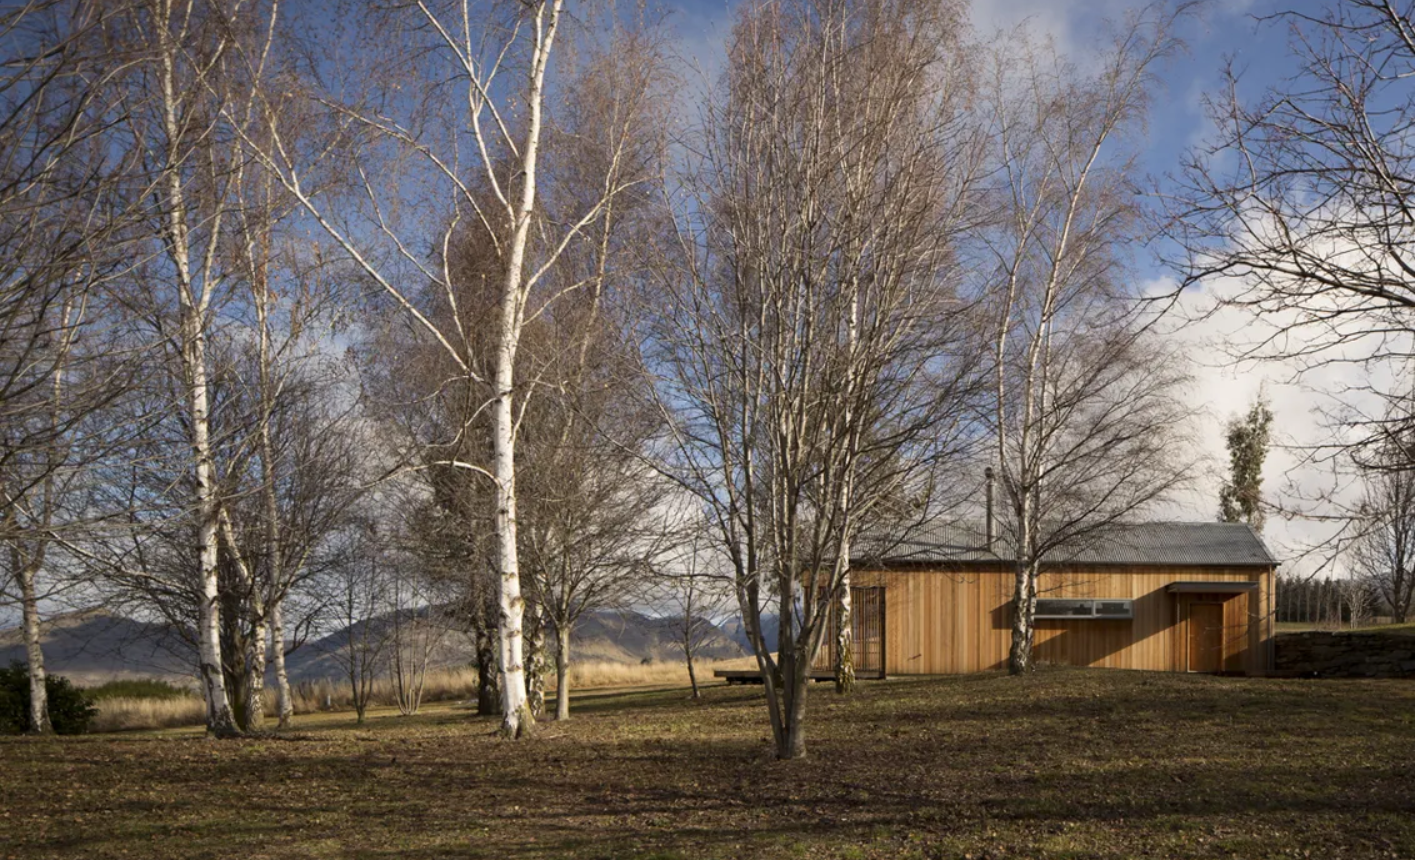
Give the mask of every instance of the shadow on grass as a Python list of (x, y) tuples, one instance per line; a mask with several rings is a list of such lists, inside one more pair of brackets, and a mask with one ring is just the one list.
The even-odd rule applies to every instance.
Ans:
[[(150, 857), (194, 857), (260, 853), (373, 857), (674, 857), (834, 854), (843, 846), (874, 846), (875, 856), (893, 856), (914, 846), (996, 844), (1031, 857), (1053, 842), (1084, 856), (1203, 855), (1165, 841), (1222, 827), (1280, 849), (1303, 848), (1318, 856), (1372, 856), (1411, 834), (1410, 689), (1394, 682), (1314, 683), (1061, 670), (1019, 680), (997, 675), (905, 679), (864, 684), (856, 697), (813, 691), (808, 707), (808, 760), (772, 762), (760, 688), (711, 688), (699, 703), (679, 691), (632, 691), (585, 696), (567, 724), (543, 723), (541, 737), (515, 743), (493, 739), (497, 720), (443, 707), (419, 716), (304, 729), (301, 743), (199, 741), (195, 738), (113, 737), (90, 743), (16, 744), (3, 751), (8, 775), (0, 775), (0, 837), (17, 855), (98, 856), (141, 848)], [(47, 816), (58, 830), (25, 831), (20, 823)], [(1070, 828), (1092, 834), (1073, 844)]]

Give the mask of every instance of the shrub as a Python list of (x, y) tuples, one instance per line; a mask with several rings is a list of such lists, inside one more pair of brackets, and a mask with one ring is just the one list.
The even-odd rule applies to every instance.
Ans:
[[(57, 734), (78, 734), (87, 732), (97, 710), (84, 692), (62, 676), (47, 675), (46, 688), (51, 725)], [(17, 734), (29, 729), (29, 715), (30, 697), (28, 669), (23, 663), (14, 662), (6, 669), (0, 669), (0, 733)]]

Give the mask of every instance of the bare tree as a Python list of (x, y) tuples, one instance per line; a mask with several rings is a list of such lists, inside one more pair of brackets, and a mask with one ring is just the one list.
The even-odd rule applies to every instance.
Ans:
[(1413, 471), (1383, 470), (1368, 472), (1364, 497), (1360, 507), (1363, 515), (1360, 532), (1348, 549), (1348, 563), (1354, 579), (1376, 593), (1380, 601), (1391, 613), (1393, 621), (1402, 622), (1410, 617), (1416, 588), (1416, 476)]
[(585, 613), (619, 606), (645, 591), (649, 561), (661, 552), (669, 531), (656, 508), (664, 497), (664, 488), (657, 476), (644, 474), (636, 456), (627, 455), (608, 445), (580, 447), (573, 456), (563, 450), (544, 476), (560, 485), (560, 491), (555, 497), (531, 495), (536, 501), (528, 507), (523, 545), (538, 605), (555, 633), (556, 719), (568, 719), (572, 632)]
[(349, 683), (358, 723), (363, 723), (379, 677), (383, 674), (393, 639), (394, 625), (388, 613), (395, 607), (391, 600), (391, 584), (394, 580), (393, 567), (398, 561), (390, 557), (386, 540), (375, 523), (371, 521), (350, 528), (344, 536), (342, 562), (334, 567), (324, 580), (330, 596), (326, 621), (335, 631), (327, 641), (332, 647), (331, 653)]
[[(1308, 447), (1307, 455), (1345, 468), (1377, 464), (1388, 441), (1409, 436), (1412, 425), (1412, 309), (1416, 302), (1416, 259), (1413, 255), (1413, 11), (1411, 3), (1394, 0), (1340, 0), (1312, 14), (1292, 10), (1261, 19), (1261, 23), (1288, 27), (1292, 74), (1252, 103), (1240, 97), (1240, 77), (1232, 65), (1225, 69), (1225, 89), (1206, 101), (1216, 137), (1188, 155), (1169, 195), (1168, 232), (1184, 253), (1171, 261), (1181, 276), (1178, 292), (1200, 283), (1211, 286), (1216, 308), (1232, 307), (1251, 312), (1260, 336), (1236, 345), (1236, 358), (1277, 361), (1300, 377), (1322, 368), (1348, 364), (1356, 380), (1331, 394), (1336, 404), (1327, 410), (1334, 437)], [(1389, 468), (1411, 469), (1409, 446), (1404, 459)]]
[[(652, 300), (665, 310), (645, 335), (646, 354), (670, 428), (664, 471), (697, 497), (734, 572), (734, 584), (746, 631), (764, 678), (776, 752), (781, 759), (805, 756), (805, 712), (808, 675), (848, 576), (851, 538), (871, 516), (958, 442), (960, 392), (972, 369), (952, 247), (978, 166), (977, 143), (962, 112), (970, 88), (958, 48), (959, 8), (949, 3), (791, 2), (747, 6), (733, 29), (723, 98), (707, 108), (703, 157), (683, 179), (694, 204), (677, 218), (666, 255), (673, 261)], [(775, 644), (762, 637), (762, 608), (770, 599), (781, 621)]]
[[(390, 13), (374, 9), (365, 20), (381, 29), (370, 43), (386, 47), (356, 88), (365, 98), (351, 105), (332, 97), (335, 136), (353, 138), (351, 170), (362, 182), (363, 212), (337, 209), (317, 188), (318, 158), (292, 144), (291, 129), (280, 124), (273, 97), (269, 99), (263, 161), (335, 242), (483, 396), (492, 429), (491, 460), (457, 461), (451, 465), (485, 476), (493, 487), (500, 601), (498, 650), (504, 734), (515, 738), (535, 725), (527, 707), (522, 632), (523, 600), (517, 535), (516, 426), (527, 393), (517, 386), (517, 360), (523, 330), (555, 297), (537, 289), (565, 251), (602, 217), (609, 202), (643, 179), (607, 169), (597, 192), (581, 206), (552, 221), (539, 204), (541, 154), (551, 100), (547, 72), (565, 20), (563, 0), (536, 0), (518, 5), (464, 1), (403, 6)], [(468, 329), (442, 325), (403, 285), (405, 270), (432, 287), (457, 318), (458, 286), (446, 250), (468, 223), (488, 239), (497, 263), (494, 312), (490, 318), (494, 347), (490, 366), (481, 367), (469, 359)], [(422, 201), (431, 201), (439, 214), (450, 216), (443, 227), (413, 236), (402, 219)], [(415, 175), (380, 180), (370, 158), (393, 152), (391, 164), (415, 165)], [(427, 260), (418, 249), (443, 248), (439, 259)], [(416, 91), (412, 98), (398, 91), (405, 83)], [(608, 149), (613, 168), (619, 149)]]
[(240, 206), (235, 169), (245, 156), (240, 142), (254, 115), (251, 109), (265, 67), (245, 62), (247, 56), (266, 56), (276, 32), (273, 6), (206, 2), (178, 3), (173, 0), (154, 0), (136, 5), (115, 22), (113, 48), (134, 57), (132, 73), (125, 76), (119, 98), (123, 119), (120, 136), (138, 153), (150, 176), (152, 194), (146, 194), (150, 255), (130, 296), (136, 310), (151, 324), (159, 345), (170, 352), (180, 386), (190, 463), (190, 514), (195, 525), (198, 562), (196, 613), (201, 672), (209, 732), (222, 737), (238, 731), (223, 678), (220, 565), (223, 525), (218, 472), (212, 431), (211, 342), (238, 263), (230, 253), (230, 227)]
[[(490, 487), (479, 477), (449, 464), (474, 460), (478, 444), (485, 441), (485, 436), (465, 430), (477, 421), (475, 395), (466, 385), (453, 385), (423, 394), (412, 408), (395, 410), (413, 414), (419, 427), (402, 427), (399, 432), (424, 449), (428, 465), (414, 473), (424, 492), (408, 500), (409, 520), (404, 527), (410, 552), (419, 559), (428, 578), (455, 603), (455, 617), (472, 641), (478, 675), (477, 713), (484, 716), (501, 714), (496, 644), (499, 606)], [(403, 358), (415, 357), (415, 362), (399, 361), (393, 380), (437, 378), (416, 371), (418, 350), (407, 350)]]
[[(280, 340), (283, 356), (273, 361), (267, 331), (237, 364), (232, 391), (216, 424), (226, 442), (217, 454), (221, 478), (222, 562), (229, 575), (223, 583), (225, 645), (232, 651), (223, 654), (230, 686), (240, 690), (237, 725), (246, 732), (262, 728), (268, 641), (274, 645), (277, 687), (276, 711), (282, 725), (288, 725), (292, 703), (283, 664), (286, 645), (284, 606), (291, 593), (312, 577), (325, 562), (326, 543), (347, 524), (364, 490), (359, 451), (368, 445), (353, 426), (359, 416), (340, 401), (348, 398), (345, 369), (319, 354), (301, 354), (290, 337)], [(318, 305), (295, 302), (286, 310), (290, 333), (320, 319), (317, 312), (307, 320), (301, 313)]]
[(420, 708), (431, 661), (446, 638), (454, 621), (453, 604), (439, 588), (439, 579), (421, 576), (406, 559), (404, 563), (395, 565), (389, 576), (389, 600), (391, 609), (388, 669), (391, 677), (395, 701), (402, 716), (416, 714)]
[(39, 602), (75, 584), (59, 574), (53, 535), (61, 530), (69, 537), (95, 514), (85, 506), (85, 466), (132, 428), (107, 428), (95, 417), (125, 391), (125, 366), (115, 351), (114, 320), (102, 288), (128, 266), (123, 239), (134, 214), (118, 191), (133, 178), (135, 163), (120, 150), (106, 146), (102, 134), (113, 118), (109, 105), (114, 77), (125, 69), (126, 58), (106, 52), (103, 37), (108, 18), (122, 7), (80, 2), (33, 2), (0, 11), (0, 52), (7, 58), (0, 72), (0, 335), (0, 544), (6, 553), (0, 583), (0, 603), (13, 601), (21, 607), (31, 690), (29, 724), (33, 732), (49, 732)]
[(1038, 567), (1044, 558), (1098, 537), (1108, 526), (1137, 515), (1181, 486), (1191, 468), (1179, 432), (1186, 413), (1176, 397), (1185, 379), (1182, 361), (1145, 333), (1120, 248), (1136, 234), (1131, 158), (1120, 140), (1144, 118), (1155, 66), (1177, 47), (1168, 31), (1174, 15), (1152, 6), (1124, 21), (1112, 46), (1099, 52), (1099, 70), (1085, 73), (1023, 35), (1000, 43), (995, 52), (986, 100), (996, 153), (995, 222), (982, 232), (980, 272), (998, 299), (993, 348), (995, 385), (989, 422), (1008, 510), (1004, 522), (1015, 574), (1013, 629), (1008, 668), (1015, 673), (1031, 670)]
[(655, 565), (655, 577), (659, 583), (660, 600), (674, 613), (666, 619), (675, 636), (675, 645), (683, 653), (690, 680), (692, 698), (700, 699), (700, 687), (696, 672), (696, 656), (701, 648), (720, 633), (719, 623), (736, 603), (732, 575), (717, 567), (709, 540), (695, 536), (680, 544), (678, 551)]

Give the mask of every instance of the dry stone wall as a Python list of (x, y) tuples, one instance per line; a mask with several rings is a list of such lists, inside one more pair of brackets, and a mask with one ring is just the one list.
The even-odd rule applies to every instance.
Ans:
[(1352, 631), (1329, 632), (1323, 631), (1306, 631), (1298, 633), (1278, 634), (1275, 638), (1275, 671), (1281, 675), (1322, 677), (1411, 678), (1416, 667), (1416, 640), (1412, 636)]

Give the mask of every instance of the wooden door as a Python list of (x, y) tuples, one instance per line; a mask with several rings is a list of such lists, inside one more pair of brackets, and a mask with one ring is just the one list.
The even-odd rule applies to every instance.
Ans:
[(1188, 671), (1214, 673), (1222, 671), (1224, 660), (1224, 604), (1219, 602), (1191, 602), (1189, 606), (1188, 641)]

